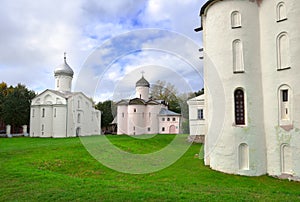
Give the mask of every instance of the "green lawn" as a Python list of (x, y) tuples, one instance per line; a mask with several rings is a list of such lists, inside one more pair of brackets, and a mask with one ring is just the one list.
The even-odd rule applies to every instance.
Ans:
[[(175, 163), (171, 166), (158, 172), (140, 175), (125, 174), (114, 171), (102, 165), (89, 154), (81, 143), (80, 138), (56, 139), (28, 138), (0, 138), (0, 201), (300, 201), (300, 183), (279, 180), (268, 176), (254, 177), (246, 177), (229, 175), (214, 171), (203, 165), (203, 160), (195, 157), (199, 152), (201, 145), (195, 144)], [(159, 135), (154, 138), (145, 140), (139, 140), (124, 136), (109, 136), (110, 141), (122, 149), (135, 153), (143, 153), (158, 150), (168, 144), (175, 137), (171, 135)]]

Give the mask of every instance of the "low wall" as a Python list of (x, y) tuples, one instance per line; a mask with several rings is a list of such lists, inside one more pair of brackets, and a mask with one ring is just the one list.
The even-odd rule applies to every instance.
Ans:
[(188, 142), (200, 143), (204, 144), (205, 140), (205, 135), (191, 135), (189, 136), (188, 137)]

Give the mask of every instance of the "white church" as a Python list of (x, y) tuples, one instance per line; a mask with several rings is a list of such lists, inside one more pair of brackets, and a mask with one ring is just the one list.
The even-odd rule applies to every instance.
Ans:
[(149, 99), (149, 93), (150, 85), (148, 81), (142, 75), (142, 78), (136, 82), (136, 97), (133, 99), (124, 99), (117, 103), (117, 134), (137, 135), (146, 134), (180, 134), (180, 123), (181, 115), (169, 110), (166, 102), (162, 100), (155, 100)]
[(64, 63), (56, 68), (54, 72), (55, 82), (55, 90), (48, 89), (38, 95), (33, 99), (31, 104), (30, 125), (30, 137), (51, 137), (55, 138), (97, 135), (101, 134), (101, 112), (95, 109), (93, 105), (94, 105), (91, 99), (81, 92), (71, 92), (72, 85), (72, 81), (74, 73), (70, 66), (67, 63), (65, 53), (64, 59)]
[(208, 124), (208, 129), (205, 139), (205, 164), (216, 170), (228, 173), (252, 176), (268, 174), (274, 176), (288, 177), (300, 180), (300, 78), (300, 28), (299, 23), (300, 17), (300, 0), (209, 0), (201, 9), (200, 13), (202, 26), (194, 31), (202, 31), (204, 48), (205, 110), (205, 117)]
[(204, 99), (205, 95), (203, 94), (196, 97), (189, 99), (187, 102), (189, 110), (189, 131), (190, 131), (189, 135), (189, 140), (195, 142), (200, 143), (204, 143), (205, 139), (205, 135), (207, 130), (207, 125), (206, 123), (204, 113), (205, 115), (205, 104)]

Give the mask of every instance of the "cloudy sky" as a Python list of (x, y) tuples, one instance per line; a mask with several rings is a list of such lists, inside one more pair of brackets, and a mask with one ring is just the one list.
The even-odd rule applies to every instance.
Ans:
[(201, 39), (201, 33), (196, 33), (192, 30), (200, 25), (199, 10), (206, 0), (111, 0), (107, 1), (101, 0), (13, 0), (0, 0), (0, 23), (1, 27), (0, 38), (0, 80), (12, 85), (19, 83), (25, 84), (28, 88), (40, 93), (46, 88), (54, 89), (53, 70), (63, 62), (63, 54), (66, 50), (68, 64), (72, 67), (75, 73), (73, 81), (74, 90), (80, 90), (96, 100), (103, 100), (130, 96), (134, 90), (134, 84), (141, 76), (141, 71), (151, 84), (158, 80), (165, 80), (172, 83), (181, 91), (195, 91), (201, 89), (203, 85), (202, 76), (202, 66), (198, 50), (202, 46)]

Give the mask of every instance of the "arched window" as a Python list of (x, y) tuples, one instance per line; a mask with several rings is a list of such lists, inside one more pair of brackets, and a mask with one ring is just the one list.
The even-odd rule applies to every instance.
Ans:
[(240, 28), (241, 26), (241, 15), (238, 11), (234, 11), (233, 13), (232, 11), (231, 18), (231, 24), (232, 28)]
[(277, 4), (277, 10), (276, 8), (277, 12), (277, 22), (281, 22), (282, 21), (287, 20), (286, 7), (284, 2), (281, 2)]
[(42, 117), (45, 117), (45, 108), (42, 108)]
[(239, 73), (244, 72), (244, 66), (243, 53), (243, 49), (241, 40), (238, 39), (233, 41), (233, 72), (235, 73)]
[(290, 68), (289, 50), (289, 40), (288, 36), (286, 32), (282, 32), (282, 33), (278, 35), (277, 40), (277, 62), (278, 70)]
[(42, 124), (41, 127), (41, 132), (43, 136), (44, 134), (44, 124)]
[(241, 89), (236, 89), (234, 93), (234, 101), (235, 119), (235, 124), (238, 125), (245, 125), (245, 110), (244, 95), (244, 91)]
[(242, 170), (249, 170), (249, 148), (247, 144), (245, 143), (243, 143), (239, 145), (239, 169)]
[(81, 121), (81, 117), (80, 112), (77, 116), (77, 123), (80, 123)]
[(292, 93), (291, 88), (287, 85), (281, 85), (278, 91), (279, 107), (279, 124), (282, 125), (291, 125), (292, 123)]
[(54, 108), (54, 117), (56, 117), (56, 108)]

